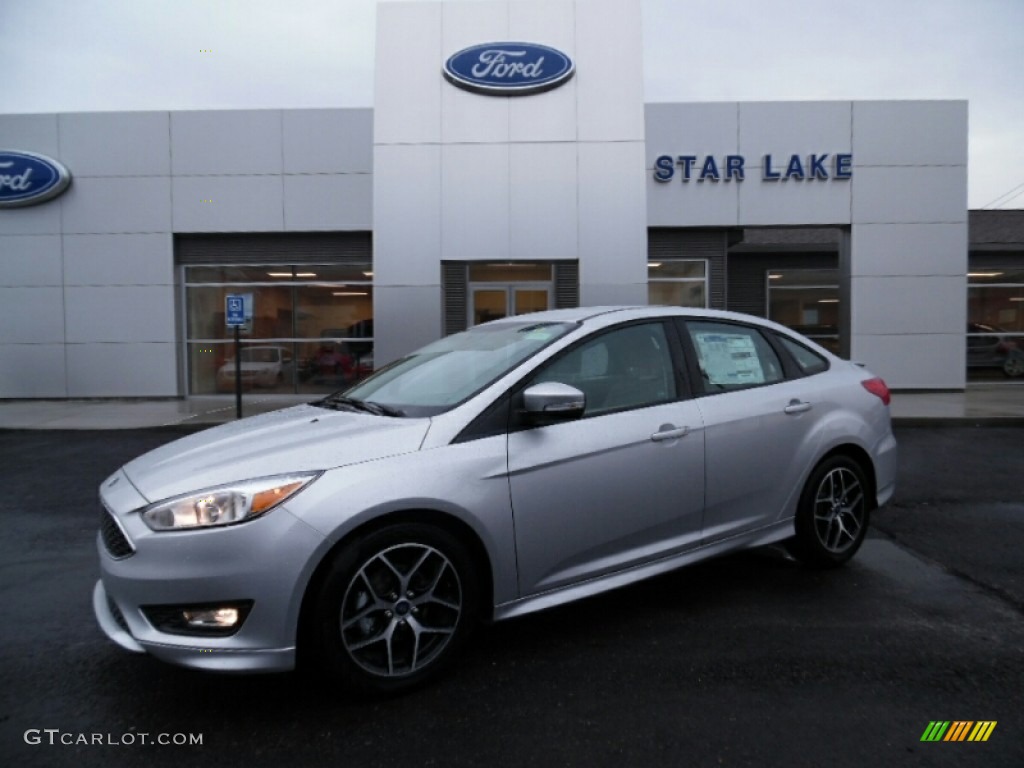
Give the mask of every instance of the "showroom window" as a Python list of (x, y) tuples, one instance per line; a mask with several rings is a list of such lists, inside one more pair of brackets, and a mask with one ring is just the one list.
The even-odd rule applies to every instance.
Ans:
[(1011, 379), (1024, 382), (1024, 268), (972, 267), (968, 275), (968, 311), (966, 360), (968, 377), (973, 380), (1000, 380)]
[(774, 269), (767, 271), (768, 318), (806, 336), (834, 353), (839, 354), (838, 320), (840, 305), (838, 269)]
[(243, 386), (247, 391), (285, 394), (334, 392), (364, 377), (373, 371), (373, 310), (372, 267), (370, 261), (327, 264), (204, 265), (183, 267), (185, 333), (189, 393), (193, 395), (234, 392), (234, 332), (225, 327), (225, 295), (230, 294), (252, 294), (252, 322), (243, 330), (241, 362)]
[(707, 308), (707, 261), (702, 259), (660, 259), (648, 261), (648, 304), (658, 305), (703, 308)]

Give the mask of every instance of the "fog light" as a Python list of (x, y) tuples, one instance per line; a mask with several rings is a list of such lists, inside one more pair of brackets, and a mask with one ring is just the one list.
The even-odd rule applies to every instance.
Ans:
[(253, 605), (252, 600), (236, 600), (214, 603), (183, 605), (166, 605), (142, 606), (141, 610), (151, 624), (159, 631), (179, 635), (212, 636), (226, 637), (235, 634), (245, 621)]
[(200, 628), (228, 628), (233, 627), (239, 622), (239, 613), (237, 608), (225, 608), (194, 610), (186, 610), (182, 612), (186, 623), (191, 627)]

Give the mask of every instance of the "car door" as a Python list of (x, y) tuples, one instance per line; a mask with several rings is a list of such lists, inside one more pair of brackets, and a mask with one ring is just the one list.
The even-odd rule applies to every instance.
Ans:
[(555, 380), (581, 389), (588, 399), (584, 415), (576, 420), (511, 430), (508, 439), (508, 465), (521, 594), (525, 596), (617, 571), (699, 545), (704, 491), (704, 447), (700, 412), (692, 399), (685, 399), (677, 337), (672, 326), (658, 321), (619, 326), (573, 346), (531, 377), (523, 386)]
[(817, 453), (821, 435), (815, 424), (827, 409), (812, 378), (787, 378), (781, 357), (763, 333), (753, 326), (728, 322), (690, 319), (682, 323), (685, 344), (700, 394), (697, 401), (705, 427), (706, 483), (703, 538), (707, 544), (769, 525), (791, 513), (801, 490), (802, 481)]

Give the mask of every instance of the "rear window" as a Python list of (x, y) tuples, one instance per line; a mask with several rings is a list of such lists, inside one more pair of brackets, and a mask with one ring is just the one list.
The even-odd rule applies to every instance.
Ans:
[(812, 375), (826, 371), (829, 367), (828, 361), (820, 355), (803, 345), (785, 336), (779, 335), (778, 337), (784, 347), (805, 375)]

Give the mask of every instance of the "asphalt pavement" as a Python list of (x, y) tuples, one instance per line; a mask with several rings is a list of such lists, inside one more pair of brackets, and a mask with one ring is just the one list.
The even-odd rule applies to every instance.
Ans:
[(876, 525), (895, 541), (961, 577), (976, 584), (1024, 613), (1024, 428), (960, 428), (934, 427), (897, 430), (901, 452), (901, 469), (897, 497), (876, 515)]
[[(876, 515), (874, 531), (855, 560), (839, 571), (809, 572), (770, 549), (723, 558), (578, 603), (483, 629), (452, 676), (398, 699), (361, 701), (311, 675), (220, 676), (179, 669), (123, 652), (103, 638), (91, 615), (90, 593), (98, 572), (95, 539), (98, 483), (128, 459), (184, 433), (181, 429), (0, 432), (0, 596), (0, 766), (92, 766), (506, 766), (1024, 766), (1024, 590), (1022, 586), (1024, 429), (1017, 427), (898, 428), (901, 451), (900, 487), (895, 501)], [(993, 720), (997, 725), (985, 743), (920, 742), (933, 720)], [(202, 739), (202, 744), (142, 744), (166, 736), (166, 741)]]

